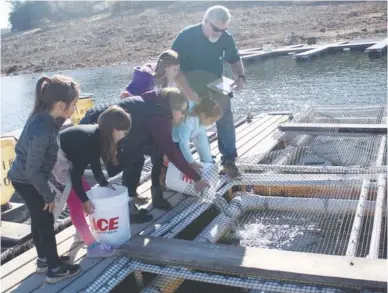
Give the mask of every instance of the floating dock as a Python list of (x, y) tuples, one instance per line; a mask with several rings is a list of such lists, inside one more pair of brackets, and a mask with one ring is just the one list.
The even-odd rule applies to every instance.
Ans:
[(387, 49), (388, 39), (386, 39), (373, 45), (369, 47), (364, 51), (367, 53), (368, 53), (369, 57), (374, 58), (383, 57), (381, 56), (386, 55), (387, 51)]
[[(56, 235), (59, 255), (68, 255), (82, 267), (82, 272), (76, 277), (51, 285), (44, 284), (44, 276), (35, 274), (36, 249), (31, 249), (1, 266), (2, 278), (2, 292), (83, 292), (88, 293), (101, 292), (192, 292), (187, 287), (200, 284), (203, 292), (215, 292), (211, 286), (221, 286), (220, 292), (287, 292), (342, 293), (346, 292), (377, 293), (386, 291), (387, 269), (386, 169), (386, 129), (383, 118), (386, 114), (386, 106), (315, 108), (294, 117), (289, 113), (267, 113), (244, 121), (236, 127), (237, 148), (240, 158), (238, 162), (245, 174), (241, 181), (225, 181), (213, 198), (203, 198), (170, 191), (163, 194), (174, 208), (167, 212), (154, 209), (151, 202), (139, 207), (147, 208), (154, 217), (153, 223), (131, 225), (132, 238), (120, 248), (120, 256), (103, 260), (87, 259), (85, 246), (74, 243), (74, 226), (69, 227)], [(267, 234), (245, 239), (244, 229), (253, 225), (255, 232), (259, 224), (262, 229), (269, 228), (272, 236), (267, 242)], [(324, 135), (322, 129), (339, 129), (348, 135), (344, 137)], [(142, 197), (150, 197), (150, 180), (137, 188)], [(290, 230), (282, 235), (284, 227), (299, 229), (305, 224), (305, 231), (291, 237)], [(221, 159), (216, 140), (210, 145), (217, 162)], [(283, 246), (265, 247), (258, 246), (257, 240), (266, 240), (265, 244)], [(348, 118), (345, 127), (339, 118)], [(349, 135), (354, 129), (361, 134)], [(302, 132), (310, 126), (311, 132)], [(241, 240), (251, 243), (248, 247)], [(224, 198), (230, 194), (229, 202)]]
[[(386, 49), (387, 39), (383, 40), (353, 40), (345, 41), (329, 44), (322, 44), (312, 45), (300, 44), (276, 48), (269, 50), (263, 50), (263, 48), (257, 48), (243, 49), (239, 51), (242, 59), (248, 64), (260, 60), (281, 56), (290, 56), (297, 61), (306, 61), (316, 59), (316, 58), (325, 54), (329, 54), (339, 52), (343, 52), (344, 50), (355, 51), (364, 51), (376, 57), (380, 57), (386, 54)], [(369, 51), (369, 47), (373, 49), (373, 51)]]

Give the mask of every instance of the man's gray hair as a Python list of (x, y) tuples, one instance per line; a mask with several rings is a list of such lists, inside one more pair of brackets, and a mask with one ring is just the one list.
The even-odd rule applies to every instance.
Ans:
[(220, 5), (216, 5), (211, 7), (207, 10), (203, 19), (203, 23), (205, 23), (205, 20), (216, 22), (218, 21), (224, 24), (227, 24), (229, 21), (231, 17), (231, 15), (229, 11), (226, 7)]

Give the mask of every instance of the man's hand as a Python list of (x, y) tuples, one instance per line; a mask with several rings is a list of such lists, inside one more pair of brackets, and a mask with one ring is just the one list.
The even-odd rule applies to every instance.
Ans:
[(231, 87), (236, 89), (238, 90), (243, 89), (244, 85), (244, 79), (242, 77), (238, 77), (231, 86)]

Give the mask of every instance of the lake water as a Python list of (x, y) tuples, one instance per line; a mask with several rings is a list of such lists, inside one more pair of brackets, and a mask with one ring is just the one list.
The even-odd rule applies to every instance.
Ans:
[[(339, 105), (343, 104), (354, 105), (386, 104), (387, 98), (387, 67), (386, 58), (371, 60), (363, 53), (346, 52), (344, 53), (326, 56), (312, 62), (297, 62), (290, 57), (280, 57), (256, 63), (247, 67), (246, 73), (247, 79), (246, 89), (234, 94), (233, 103), (233, 110), (237, 116), (243, 116), (250, 112), (255, 113), (270, 111), (297, 111), (302, 108), (313, 106)], [(35, 84), (41, 73), (16, 76), (7, 76), (1, 77), (1, 134), (23, 127), (27, 117), (33, 105)], [(116, 98), (129, 81), (133, 65), (121, 65), (116, 67), (104, 67), (62, 71), (60, 73), (71, 76), (81, 84), (82, 91), (94, 94), (95, 103), (112, 100)], [(49, 76), (55, 72), (48, 72)]]

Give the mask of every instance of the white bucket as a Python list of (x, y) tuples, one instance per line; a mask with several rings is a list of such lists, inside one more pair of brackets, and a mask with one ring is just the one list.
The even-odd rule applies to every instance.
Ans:
[[(167, 171), (166, 176), (166, 187), (171, 190), (178, 192), (185, 193), (193, 195), (197, 195), (193, 186), (195, 182), (189, 178), (184, 174), (178, 170), (176, 166), (170, 162), (169, 162)], [(210, 181), (214, 181), (214, 179), (218, 177), (218, 170), (217, 165), (210, 163), (200, 163), (203, 167), (202, 178), (210, 183)], [(216, 188), (216, 184), (212, 184), (215, 186), (211, 186), (210, 191), (208, 188), (207, 192), (212, 192), (212, 187)]]
[(97, 187), (92, 189), (87, 192), (87, 196), (91, 200), (95, 207), (95, 212), (89, 216), (90, 223), (92, 228), (92, 232), (97, 241), (117, 247), (127, 241), (131, 237), (129, 211), (129, 200), (127, 188), (123, 186), (114, 185), (116, 190), (105, 187)]

